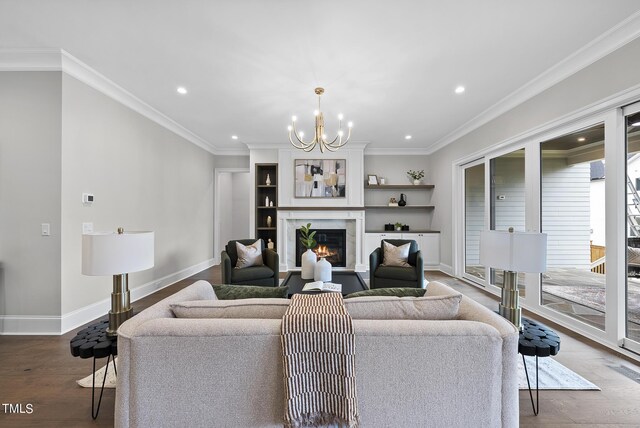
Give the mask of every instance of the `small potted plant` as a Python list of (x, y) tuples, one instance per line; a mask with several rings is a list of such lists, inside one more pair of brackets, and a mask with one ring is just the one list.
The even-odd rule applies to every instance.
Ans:
[(314, 277), (315, 266), (317, 261), (316, 253), (311, 250), (317, 246), (317, 242), (314, 238), (316, 231), (310, 231), (311, 223), (309, 223), (305, 226), (300, 226), (300, 242), (307, 250), (301, 257), (301, 279), (313, 279)]
[(407, 171), (407, 175), (413, 180), (413, 184), (415, 185), (419, 185), (421, 180), (424, 176), (425, 175), (424, 170), (416, 171), (412, 170), (408, 170), (410, 171)]
[(395, 225), (395, 230), (397, 231), (401, 231), (402, 229), (403, 224), (398, 222), (396, 222)]

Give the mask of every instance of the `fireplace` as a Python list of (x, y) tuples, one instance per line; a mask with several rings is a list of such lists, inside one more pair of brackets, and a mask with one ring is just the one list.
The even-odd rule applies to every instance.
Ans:
[[(346, 267), (346, 229), (311, 229), (316, 232), (314, 238), (317, 242), (317, 246), (312, 249), (318, 257), (323, 257), (330, 262), (333, 267)], [(296, 266), (301, 267), (301, 256), (307, 249), (300, 243), (300, 230), (296, 228)]]

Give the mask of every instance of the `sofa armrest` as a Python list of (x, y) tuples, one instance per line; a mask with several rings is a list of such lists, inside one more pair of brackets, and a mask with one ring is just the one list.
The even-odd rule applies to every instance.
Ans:
[(369, 260), (370, 272), (369, 287), (374, 288), (375, 277), (374, 273), (377, 268), (380, 264), (382, 260), (382, 251), (380, 247), (377, 247), (370, 255)]
[(418, 288), (425, 288), (424, 271), (424, 263), (421, 251), (419, 249), (416, 253), (416, 260), (415, 267), (416, 273), (418, 280), (420, 283)]
[(232, 270), (231, 261), (230, 257), (226, 251), (221, 251), (221, 284), (231, 284), (231, 274)]
[(271, 249), (266, 249), (263, 253), (263, 259), (266, 266), (273, 270), (274, 274), (274, 287), (277, 287), (279, 284), (279, 256), (277, 252)]

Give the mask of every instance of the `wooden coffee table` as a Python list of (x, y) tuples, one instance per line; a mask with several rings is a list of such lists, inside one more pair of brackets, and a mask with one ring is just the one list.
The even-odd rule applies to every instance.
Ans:
[[(366, 290), (367, 288), (366, 284), (358, 272), (350, 271), (332, 271), (332, 283), (342, 284), (342, 295), (344, 296), (354, 292)], [(282, 284), (282, 286), (289, 286), (288, 295), (289, 299), (293, 294), (301, 293), (308, 294), (314, 294), (319, 292), (307, 291), (301, 291), (304, 285), (309, 282), (313, 282), (313, 279), (302, 279), (300, 271), (289, 271)]]

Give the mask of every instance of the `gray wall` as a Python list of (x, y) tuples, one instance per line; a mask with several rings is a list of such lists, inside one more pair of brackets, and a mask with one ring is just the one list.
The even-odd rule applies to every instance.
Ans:
[(640, 84), (640, 38), (628, 44), (515, 108), (432, 154), (430, 158), (431, 181), (436, 185), (433, 201), (437, 208), (434, 212), (432, 227), (441, 231), (441, 262), (452, 267), (453, 212), (452, 165), (457, 160), (501, 142), (611, 96), (619, 92)]
[[(111, 278), (82, 276), (81, 271), (81, 235), (83, 222), (93, 222), (95, 231), (113, 231), (120, 226), (128, 230), (151, 230), (155, 232), (155, 268), (130, 275), (131, 289), (213, 259), (213, 216), (214, 156), (103, 94), (63, 73), (62, 102), (62, 313), (65, 314), (108, 298), (111, 290)], [(96, 200), (91, 207), (82, 206), (81, 192), (93, 192)]]
[[(61, 312), (61, 251), (60, 247), (61, 235), (61, 72), (0, 72), (0, 315), (20, 315), (59, 316)], [(50, 223), (51, 237), (41, 237), (41, 223)]]

